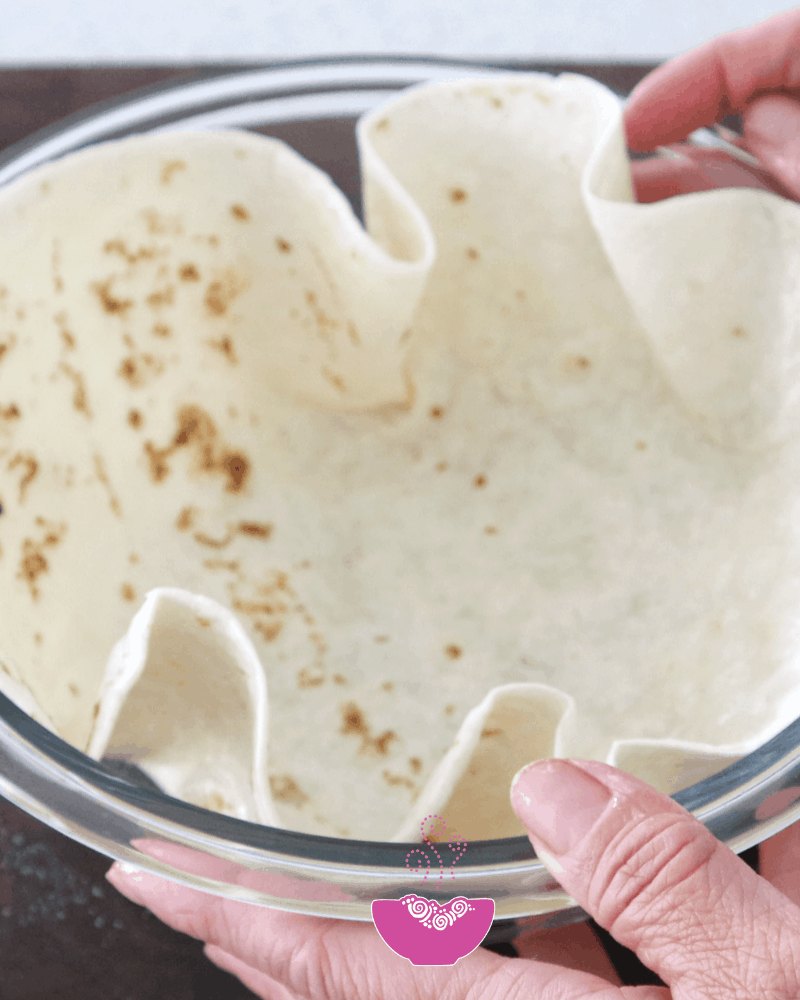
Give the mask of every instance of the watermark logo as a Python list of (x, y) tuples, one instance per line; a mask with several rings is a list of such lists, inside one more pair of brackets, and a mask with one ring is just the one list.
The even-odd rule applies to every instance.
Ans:
[[(379, 934), (388, 947), (417, 966), (451, 966), (477, 948), (483, 940), (494, 918), (495, 906), (493, 899), (456, 897), (443, 904), (416, 894), (409, 894), (399, 900), (379, 899), (372, 902), (372, 917)], [(440, 854), (430, 837), (442, 835), (446, 829), (443, 819), (435, 813), (423, 819), (421, 826), (424, 841), (437, 857), (441, 869), (437, 889), (444, 877), (444, 865)], [(467, 843), (457, 834), (447, 842), (454, 855), (450, 868), (454, 880), (454, 866), (466, 850)], [(413, 854), (422, 854), (427, 867), (422, 882), (426, 882), (431, 870), (431, 857), (421, 848), (415, 848), (406, 856), (406, 866), (415, 874), (422, 870), (422, 863), (416, 868), (410, 867), (409, 860)], [(442, 829), (437, 835), (432, 832), (436, 818), (442, 821)], [(429, 833), (425, 833), (425, 823), (431, 820)]]

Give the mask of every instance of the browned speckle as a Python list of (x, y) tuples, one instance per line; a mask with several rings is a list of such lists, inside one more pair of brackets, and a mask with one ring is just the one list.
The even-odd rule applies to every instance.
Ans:
[(525, 301), (526, 295), (524, 291), (519, 289), (515, 291), (515, 296), (518, 301)]
[(239, 221), (248, 221), (250, 218), (250, 213), (242, 204), (234, 204), (230, 206), (230, 212), (233, 217)]
[(61, 329), (60, 334), (64, 343), (65, 348), (68, 350), (74, 349), (76, 343), (74, 335), (69, 330)]
[(21, 558), (17, 578), (22, 580), (27, 584), (33, 600), (37, 600), (40, 594), (38, 586), (38, 578), (49, 570), (49, 563), (44, 553), (45, 549), (56, 546), (61, 540), (66, 529), (66, 524), (57, 525), (47, 522), (44, 518), (36, 517), (36, 525), (44, 530), (44, 536), (41, 540), (25, 539), (22, 544)]
[(211, 620), (204, 617), (198, 616), (196, 620), (201, 627), (205, 628), (209, 628), (211, 625)]
[(496, 96), (492, 96), (490, 99), (492, 106), (498, 109), (503, 108), (503, 103), (502, 99)]
[(449, 193), (449, 197), (452, 202), (456, 204), (462, 203), (466, 200), (468, 196), (466, 191), (459, 187), (450, 189)]
[(122, 239), (114, 239), (108, 241), (104, 244), (103, 249), (106, 254), (116, 254), (125, 259), (128, 263), (133, 264), (144, 259), (153, 259), (157, 253), (156, 247), (139, 247), (136, 251), (130, 250)]
[(503, 731), (501, 728), (484, 728), (481, 733), (481, 738), (483, 739), (493, 737), (498, 735), (502, 735)]
[(161, 235), (165, 234), (180, 235), (182, 232), (182, 227), (178, 218), (173, 216), (172, 218), (162, 215), (153, 208), (144, 208), (140, 213), (145, 222), (148, 232), (153, 235)]
[(440, 406), (432, 406), (429, 411), (430, 417), (434, 419), (440, 419), (444, 413), (444, 409)]
[(345, 382), (341, 376), (331, 371), (327, 368), (323, 366), (322, 371), (323, 376), (340, 392), (344, 393), (347, 392)]
[(278, 250), (282, 253), (287, 254), (291, 252), (293, 248), (290, 242), (278, 236), (275, 241)]
[(213, 316), (221, 316), (225, 314), (232, 303), (247, 288), (249, 283), (245, 280), (232, 268), (223, 273), (219, 279), (211, 282), (207, 287), (204, 301), (208, 312)]
[(466, 254), (467, 258), (474, 261), (479, 259), (480, 255), (478, 249), (471, 247), (466, 248)]
[(374, 637), (374, 641), (379, 644), (384, 644), (390, 642), (390, 637), (387, 635), (378, 635)]
[(386, 118), (382, 118), (374, 125), (375, 131), (387, 131), (390, 127), (390, 119)]
[(121, 595), (123, 600), (130, 602), (136, 601), (136, 592), (132, 585), (124, 583), (121, 588)]
[(394, 685), (392, 681), (384, 681), (381, 686), (384, 691), (390, 692), (394, 689)]
[(422, 769), (422, 763), (420, 759), (416, 757), (409, 758), (409, 765), (411, 769), (415, 774), (419, 774)]
[(162, 166), (160, 180), (163, 185), (168, 185), (171, 181), (174, 174), (179, 171), (186, 170), (187, 168), (186, 162), (182, 160), (171, 160), (165, 162)]
[(68, 688), (69, 692), (75, 697), (78, 697), (80, 693), (79, 689), (74, 683), (69, 683)]
[(41, 645), (43, 641), (43, 637), (40, 632), (36, 632), (33, 637), (36, 645)]
[(21, 415), (20, 409), (17, 404), (13, 403), (5, 407), (0, 407), (0, 420), (9, 421), (19, 419)]
[(391, 786), (401, 785), (408, 788), (415, 788), (414, 784), (408, 777), (400, 775), (395, 775), (386, 770), (382, 772), (383, 779)]
[(139, 564), (140, 560), (139, 554), (134, 553), (129, 554), (129, 562), (133, 565)]
[(732, 334), (734, 337), (741, 338), (746, 337), (746, 330), (742, 326), (738, 325), (732, 329)]
[(180, 267), (178, 273), (180, 280), (193, 282), (200, 280), (200, 274), (195, 264), (191, 263), (187, 263)]
[(564, 363), (565, 370), (569, 371), (588, 370), (591, 366), (591, 362), (587, 357), (580, 355), (568, 357)]
[(130, 426), (134, 428), (139, 428), (142, 423), (142, 414), (137, 410), (133, 409), (129, 411), (127, 419)]
[(208, 341), (209, 346), (218, 351), (225, 357), (228, 362), (234, 365), (239, 363), (232, 338), (228, 335), (224, 335), (218, 339), (213, 339)]
[(474, 477), (473, 484), (476, 488), (481, 488), (485, 486), (487, 482), (485, 475), (481, 474)]
[(176, 528), (180, 531), (184, 531), (188, 530), (193, 526), (196, 514), (197, 513), (195, 508), (191, 506), (187, 506), (180, 511), (176, 520)]
[(124, 358), (117, 371), (118, 376), (127, 382), (131, 388), (140, 388), (150, 380), (163, 372), (164, 366), (163, 361), (148, 353), (140, 353)]
[(489, 525), (484, 528), (484, 533), (488, 535), (495, 535), (499, 532), (496, 526)]
[(95, 473), (99, 482), (103, 485), (107, 492), (109, 497), (109, 503), (112, 511), (116, 516), (121, 517), (122, 515), (120, 503), (114, 491), (107, 472), (103, 458), (99, 453), (94, 453), (93, 457), (95, 469)]
[(388, 752), (388, 746), (391, 741), (397, 739), (396, 734), (389, 729), (376, 738), (371, 737), (370, 729), (361, 710), (353, 701), (340, 707), (342, 718), (342, 727), (340, 732), (345, 735), (355, 734), (361, 736), (361, 745), (359, 753), (373, 752), (385, 756)]
[(227, 546), (232, 539), (232, 533), (230, 529), (225, 535), (219, 538), (215, 538), (206, 534), (201, 532), (196, 532), (193, 536), (193, 540), (197, 543), (209, 547), (219, 549)]
[(18, 453), (10, 459), (7, 467), (9, 471), (13, 471), (16, 467), (22, 467), (24, 471), (19, 484), (19, 499), (20, 503), (24, 501), (28, 487), (37, 475), (39, 466), (37, 460), (29, 453)]
[(157, 289), (147, 296), (146, 301), (149, 306), (154, 309), (158, 309), (174, 304), (175, 289), (175, 285), (168, 285), (161, 289)]
[(100, 708), (100, 703), (96, 702), (93, 707), (92, 714), (92, 720), (96, 720), (99, 714)]
[(448, 463), (445, 461), (441, 461), (436, 464), (435, 469), (437, 472), (441, 472), (445, 471), (448, 467)]
[(319, 671), (312, 673), (309, 669), (303, 668), (298, 673), (298, 687), (302, 689), (317, 687), (324, 683), (324, 678)]
[(238, 560), (207, 559), (203, 561), (204, 568), (211, 570), (222, 570), (233, 573), (238, 573), (240, 569), (240, 564)]
[(454, 705), (449, 704), (444, 707), (444, 713), (447, 715), (452, 715), (456, 709)]
[(352, 321), (348, 321), (347, 327), (348, 335), (351, 342), (354, 346), (360, 346), (361, 342), (359, 334), (355, 325)]
[(120, 299), (114, 296), (111, 292), (111, 286), (115, 278), (112, 277), (101, 283), (95, 283), (91, 287), (98, 297), (102, 307), (105, 312), (110, 315), (116, 315), (124, 317), (129, 309), (134, 305), (133, 300), (129, 299)]
[(344, 685), (347, 683), (346, 679), (342, 674), (336, 673), (332, 678), (335, 683), (339, 685)]
[[(260, 621), (255, 623), (254, 627), (262, 636), (267, 642), (272, 642), (278, 637), (283, 627), (283, 622), (277, 622), (265, 623)], [(321, 679), (312, 683), (306, 685), (300, 684), (300, 686), (314, 686), (318, 683), (322, 683)]]
[(237, 531), (242, 534), (252, 537), (266, 540), (271, 537), (273, 530), (273, 526), (269, 523), (247, 522), (243, 521), (238, 524)]
[(171, 329), (168, 325), (161, 323), (152, 325), (151, 331), (153, 335), (162, 338), (168, 338), (171, 334)]
[(636, 449), (641, 451), (646, 450), (648, 446), (646, 442), (642, 440), (637, 440), (635, 444)]
[(270, 786), (273, 798), (299, 808), (309, 801), (309, 797), (303, 792), (295, 780), (289, 775), (284, 775), (280, 776), (269, 776)]
[(75, 410), (84, 414), (87, 419), (92, 419), (92, 414), (89, 403), (83, 375), (65, 362), (61, 362), (58, 369), (69, 378), (73, 385), (73, 391), (72, 402)]
[(445, 647), (445, 652), (448, 657), (449, 658), (454, 660), (459, 658), (462, 654), (462, 649), (458, 645), (452, 644)]

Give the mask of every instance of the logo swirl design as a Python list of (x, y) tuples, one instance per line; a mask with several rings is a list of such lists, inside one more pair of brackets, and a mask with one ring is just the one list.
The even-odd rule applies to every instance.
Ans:
[(445, 930), (453, 925), (459, 917), (474, 909), (467, 900), (461, 897), (451, 900), (444, 908), (437, 902), (413, 895), (403, 898), (402, 903), (407, 906), (409, 915), (415, 918), (427, 928), (439, 931)]

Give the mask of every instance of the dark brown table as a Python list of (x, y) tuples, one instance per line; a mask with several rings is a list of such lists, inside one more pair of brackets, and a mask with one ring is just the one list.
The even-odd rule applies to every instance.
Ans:
[[(202, 944), (169, 929), (147, 911), (118, 895), (103, 878), (110, 860), (48, 828), (0, 798), (0, 1000), (186, 1000), (247, 1000), (254, 995), (234, 978), (211, 965), (202, 954)], [(246, 68), (243, 64), (191, 66), (0, 69), (0, 150), (69, 114), (144, 86), (177, 79), (198, 79), (210, 73)], [(597, 78), (618, 92), (627, 92), (654, 67), (650, 64), (504, 64), (515, 68), (578, 72)], [(628, 984), (652, 981), (635, 960), (601, 933), (610, 955)], [(325, 168), (345, 190), (349, 179), (337, 175), (337, 162), (323, 148), (298, 150)], [(318, 132), (315, 141), (325, 143), (325, 134)], [(342, 123), (330, 125), (341, 133)]]

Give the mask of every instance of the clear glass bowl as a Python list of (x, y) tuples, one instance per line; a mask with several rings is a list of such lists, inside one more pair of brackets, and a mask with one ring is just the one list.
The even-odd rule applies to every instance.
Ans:
[[(420, 891), (420, 879), (406, 868), (409, 845), (335, 839), (260, 826), (201, 809), (162, 794), (144, 776), (120, 771), (110, 763), (97, 763), (38, 725), (0, 694), (0, 794), (42, 822), (101, 853), (181, 883), (233, 899), (312, 915), (371, 921), (371, 901)], [(153, 87), (73, 116), (0, 154), (0, 185), (88, 145), (139, 133), (175, 130), (243, 128), (283, 139), (328, 172), (360, 211), (360, 190), (353, 126), (357, 117), (405, 87), (425, 81), (498, 73), (497, 68), (462, 61), (354, 58), (349, 60), (320, 60), (214, 76), (197, 82)], [(742, 852), (800, 819), (800, 719), (755, 752), (674, 797), (735, 851)], [(535, 856), (527, 837), (470, 843), (451, 880), (449, 869), (441, 891), (426, 883), (425, 894), (445, 900), (457, 895), (495, 899), (495, 922), (486, 942), (514, 939), (518, 918), (531, 918), (526, 925), (556, 926), (585, 919), (586, 915), (554, 882)], [(136, 847), (140, 840), (160, 840), (187, 847), (223, 861), (216, 878), (201, 877), (157, 860)]]

